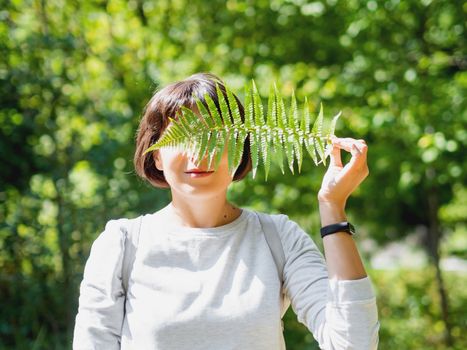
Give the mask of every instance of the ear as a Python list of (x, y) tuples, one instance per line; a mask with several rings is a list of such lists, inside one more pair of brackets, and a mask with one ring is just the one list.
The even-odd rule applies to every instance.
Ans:
[(157, 150), (153, 152), (153, 157), (155, 164), (156, 168), (161, 171), (163, 171), (163, 167), (161, 157), (159, 151), (160, 150)]

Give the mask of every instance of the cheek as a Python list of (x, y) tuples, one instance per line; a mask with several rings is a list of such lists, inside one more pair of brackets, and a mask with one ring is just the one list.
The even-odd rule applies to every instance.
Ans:
[(175, 171), (178, 168), (183, 166), (184, 158), (184, 157), (179, 151), (168, 148), (166, 149), (162, 149), (159, 159), (159, 164), (164, 170), (166, 169), (171, 171)]

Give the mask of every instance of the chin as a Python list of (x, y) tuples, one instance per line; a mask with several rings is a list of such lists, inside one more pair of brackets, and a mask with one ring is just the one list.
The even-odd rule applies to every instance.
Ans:
[[(227, 187), (215, 188), (211, 185), (207, 184), (204, 186), (193, 186), (189, 184), (185, 184), (177, 189), (176, 188), (176, 192), (181, 195), (191, 197), (195, 200), (206, 199), (214, 197), (218, 197), (225, 194), (227, 190)], [(172, 186), (172, 192), (174, 189)]]

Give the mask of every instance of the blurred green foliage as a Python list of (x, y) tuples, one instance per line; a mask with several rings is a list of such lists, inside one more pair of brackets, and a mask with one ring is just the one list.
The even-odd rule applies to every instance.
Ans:
[[(68, 348), (77, 307), (78, 287), (91, 244), (108, 219), (156, 211), (170, 200), (167, 191), (153, 189), (136, 179), (132, 167), (133, 139), (143, 107), (155, 88), (199, 71), (210, 71), (222, 77), (242, 99), (241, 87), (253, 77), (266, 98), (271, 81), (279, 81), (282, 95), (290, 96), (292, 87), (301, 103), (306, 95), (314, 111), (322, 100), (327, 108), (325, 116), (344, 111), (335, 134), (367, 140), (370, 175), (348, 201), (348, 217), (360, 227), (358, 240), (383, 245), (423, 228), (420, 243), (435, 264), (422, 273), (373, 271), (382, 322), (381, 349), (423, 349), (466, 348), (461, 341), (461, 329), (465, 329), (465, 292), (461, 288), (466, 276), (445, 274), (449, 323), (441, 310), (439, 256), (455, 255), (465, 259), (467, 223), (465, 146), (467, 142), (465, 19), (467, 6), (460, 1), (402, 0), (373, 1), (239, 0), (164, 0), (154, 1), (132, 0), (85, 1), (45, 0), (13, 0), (0, 2), (0, 242), (0, 348)], [(316, 238), (319, 226), (316, 197), (325, 168), (315, 168), (310, 161), (303, 164), (301, 175), (289, 176), (273, 170), (265, 183), (260, 176), (234, 184), (228, 196), (240, 206), (288, 214)], [(311, 335), (293, 324), (293, 317), (288, 313), (287, 340), (290, 350), (315, 349)], [(361, 252), (369, 259), (372, 249)], [(445, 332), (448, 323), (452, 340)]]

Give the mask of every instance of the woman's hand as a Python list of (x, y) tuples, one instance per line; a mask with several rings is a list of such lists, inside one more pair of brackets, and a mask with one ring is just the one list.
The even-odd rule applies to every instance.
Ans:
[[(318, 194), (320, 218), (322, 227), (340, 222), (347, 221), (347, 217), (345, 213), (345, 208), (346, 200), (350, 195), (366, 177), (369, 173), (367, 162), (367, 147), (364, 140), (357, 140), (350, 138), (342, 138), (332, 137), (332, 147), (329, 167), (324, 176), (321, 187)], [(367, 276), (367, 275), (352, 235), (342, 232), (324, 236), (323, 241), (324, 253), (330, 279), (347, 280), (358, 280)], [(344, 167), (341, 160), (341, 149), (351, 153), (352, 157)]]
[[(332, 150), (330, 154), (330, 165), (323, 178), (321, 188), (318, 193), (318, 201), (322, 204), (326, 203), (334, 207), (344, 209), (347, 199), (350, 195), (368, 175), (369, 171), (367, 163), (367, 146), (364, 140), (358, 140), (351, 138), (339, 138), (334, 136), (332, 139)], [(340, 149), (350, 152), (352, 156), (349, 162), (344, 167), (342, 163)]]

